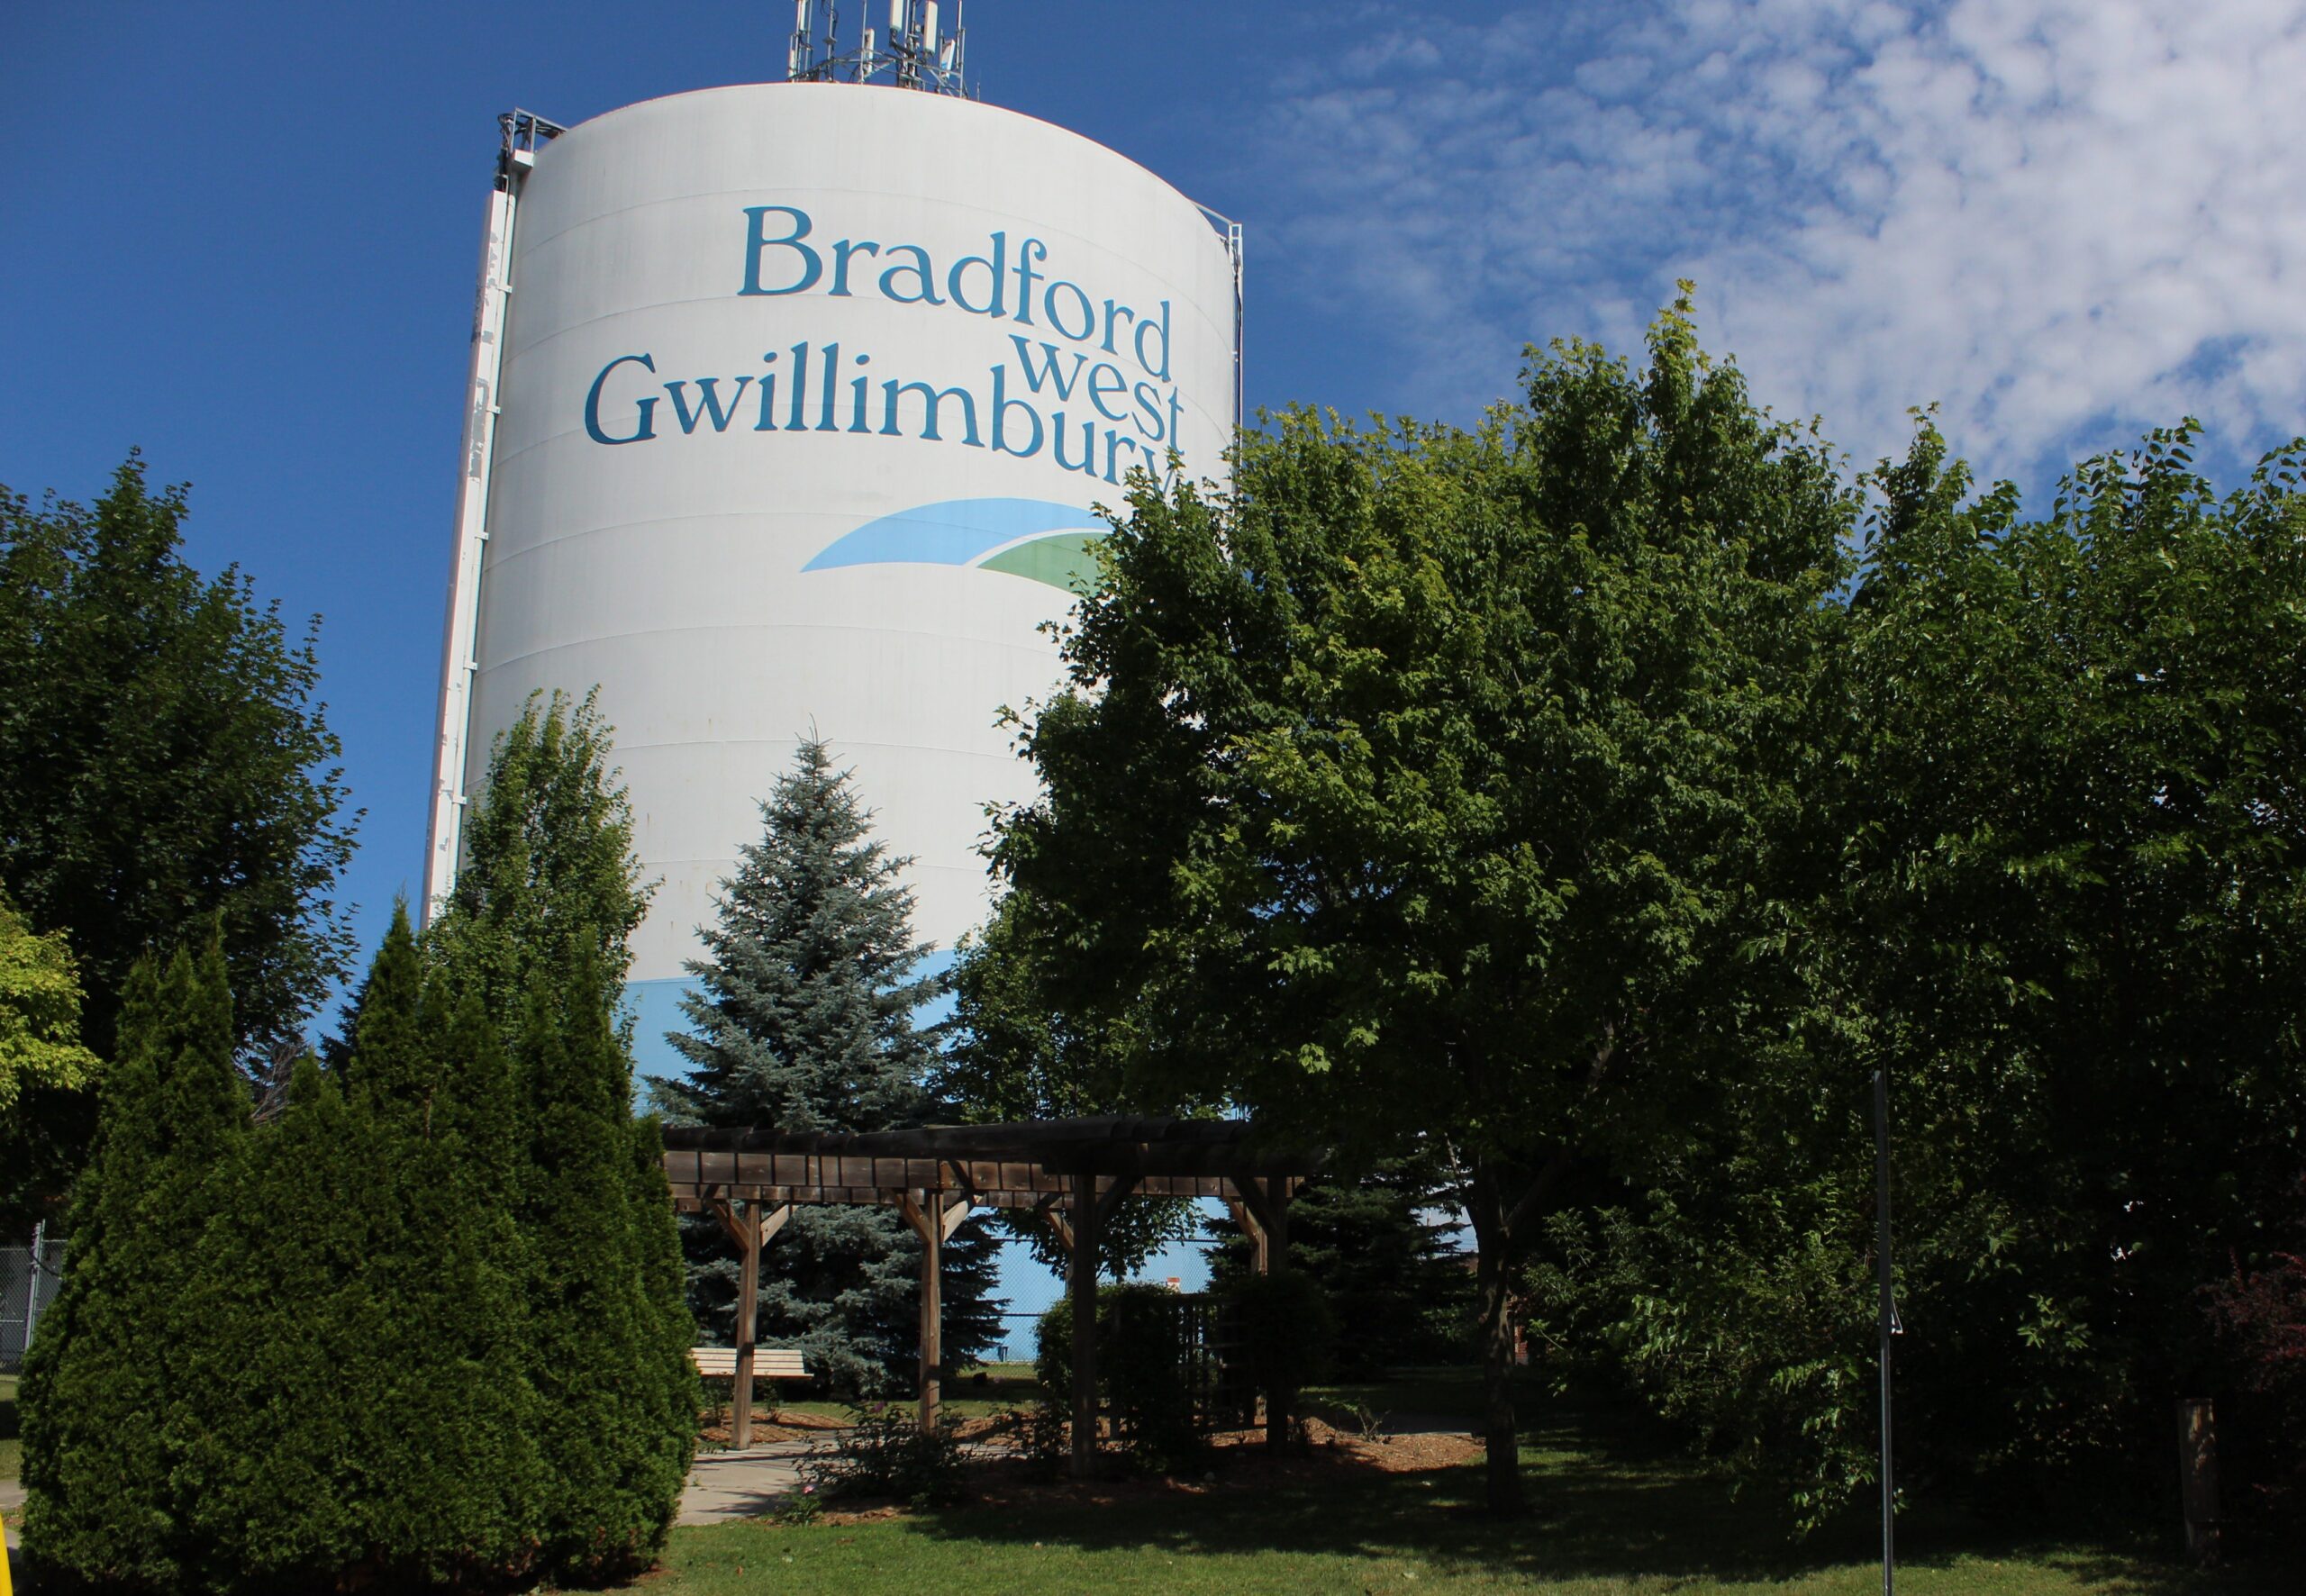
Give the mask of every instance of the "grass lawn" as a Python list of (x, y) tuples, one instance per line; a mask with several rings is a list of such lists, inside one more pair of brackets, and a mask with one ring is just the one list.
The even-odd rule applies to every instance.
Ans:
[[(967, 1507), (861, 1523), (787, 1528), (765, 1520), (675, 1531), (662, 1570), (635, 1588), (651, 1596), (731, 1596), (738, 1592), (1024, 1596), (1148, 1592), (1401, 1593), (1516, 1590), (1578, 1596), (1613, 1592), (1866, 1596), (1880, 1587), (1872, 1527), (1863, 1513), (1793, 1549), (1778, 1539), (1766, 1512), (1732, 1502), (1724, 1486), (1621, 1420), (1594, 1411), (1548, 1409), (1532, 1401), (1525, 1464), (1533, 1512), (1503, 1524), (1481, 1516), (1478, 1465), (1425, 1474), (1379, 1474), (1201, 1495), (1134, 1495), (1005, 1508)], [(2012, 1539), (1968, 1525), (1921, 1519), (1902, 1526), (1900, 1589), (1918, 1596), (2223, 1596), (2298, 1591), (2297, 1575), (2261, 1567), (2202, 1577), (2158, 1560), (2152, 1547)], [(1461, 1378), (1436, 1376), (1374, 1388), (1332, 1388), (1321, 1397), (1398, 1413), (1468, 1412), (1474, 1394)]]
[(18, 1379), (15, 1375), (0, 1375), (0, 1482), (14, 1482), (19, 1475), (22, 1444), (19, 1436), (18, 1410), (16, 1400)]

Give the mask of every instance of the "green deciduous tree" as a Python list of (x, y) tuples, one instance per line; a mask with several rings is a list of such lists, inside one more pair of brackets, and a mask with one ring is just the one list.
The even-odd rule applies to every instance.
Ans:
[[(316, 701), (315, 622), (295, 641), (237, 569), (206, 581), (182, 559), (183, 487), (150, 492), (141, 460), (132, 454), (93, 506), (0, 491), (0, 885), (37, 933), (67, 937), (85, 993), (83, 1038), (101, 1056), (111, 1053), (129, 969), (148, 949), (192, 941), (219, 922), (234, 996), (235, 1042), (245, 1058), (283, 1043), (347, 966), (352, 937), (331, 895), (352, 847), (335, 739)], [(86, 1090), (42, 1085), (0, 1128), (0, 1222), (11, 1226), (56, 1206), (80, 1166), (96, 1117)]]
[(1592, 347), (1558, 346), (1529, 368), (1527, 398), (1471, 434), (1421, 425), (1360, 431), (1296, 413), (1241, 446), (1230, 496), (1138, 486), (1065, 647), (1071, 687), (1044, 708), (1025, 741), (1047, 793), (1003, 822), (997, 862), (1051, 923), (1053, 1007), (1126, 1030), (1130, 1068), (1148, 1101), (1232, 1105), (1365, 1157), (1446, 1138), (1478, 1248), (1492, 1503), (1518, 1502), (1507, 1301), (1515, 1261), (1566, 1177), (1677, 1127), (1686, 1100), (1800, 996), (1767, 947), (1785, 924), (1771, 871), (1771, 839), (1797, 812), (1802, 727), (1855, 509), (1822, 446), (1756, 412), (1737, 373), (1701, 356), (1684, 304), (1660, 317), (1640, 374)]
[(351, 848), (335, 739), (313, 698), (318, 673), (311, 629), (296, 642), (237, 569), (206, 581), (182, 559), (185, 489), (148, 490), (142, 461), (132, 455), (94, 506), (0, 493), (0, 679), (9, 683), (0, 726), (0, 882), (37, 930), (68, 932), (87, 990), (86, 1038), (101, 1054), (110, 1048), (127, 973), (147, 948), (193, 939), (217, 916), (234, 998), (236, 1042), (264, 1044), (289, 1036), (346, 966), (352, 940), (330, 895)]
[(2306, 516), (2297, 447), (2269, 458), (2242, 491), (2220, 497), (2190, 467), (2191, 428), (2152, 434), (2137, 451), (2084, 461), (2038, 519), (2007, 484), (1982, 494), (1926, 422), (1904, 458), (1873, 474), (1877, 501), (1813, 741), (1820, 750), (1796, 873), (1818, 884), (1790, 948), (1819, 1002), (1697, 1124), (1549, 1234), (1531, 1281), (1542, 1338), (1568, 1365), (1613, 1374), (1782, 1492), (1801, 1522), (1814, 1522), (1872, 1478), (1871, 1165), (1866, 1084), (1875, 1066), (1891, 1073), (1897, 1175), (1899, 1433), (1904, 1478), (1971, 1490), (2000, 1510), (2062, 1500), (2129, 1512), (2168, 1488), (2170, 1400), (2218, 1395), (2234, 1500), (2247, 1500), (2248, 1469), (2284, 1466), (2258, 1376), (2208, 1307), (2283, 1278), (2306, 1113), (2299, 994), (2306, 984), (2306, 836), (2297, 779), (2306, 757)]
[(25, 1550), (30, 1560), (67, 1578), (171, 1589), (186, 1573), (180, 1509), (197, 1482), (183, 1474), (184, 1451), (161, 1421), (187, 1365), (191, 1285), (199, 1240), (212, 1220), (233, 1207), (248, 1126), (247, 1093), (234, 1065), (234, 1029), (222, 940), (212, 925), (204, 948), (140, 966), (129, 981), (89, 1167), (74, 1197), (70, 1258), (62, 1289), (28, 1357), (21, 1397), (24, 1416)]
[(2199, 1293), (2279, 1250), (2305, 1154), (2306, 1051), (2298, 998), (2306, 983), (2306, 509), (2299, 445), (2269, 458), (2243, 489), (2221, 498), (2192, 468), (2192, 423), (2076, 467), (2045, 518), (2027, 519), (2009, 485), (1980, 495), (1927, 426), (1903, 462), (1879, 474), (1883, 498), (1853, 603), (1846, 880), (1835, 922), (1873, 1050), (1897, 1083), (1906, 1317), (1931, 1331), (1902, 1347), (1918, 1461), (1983, 1471), (2001, 1501), (2121, 1469), (2137, 1483), (2164, 1477), (2168, 1400), (2212, 1390), (2222, 1378)]
[[(687, 966), (699, 989), (684, 1002), (691, 1030), (670, 1038), (693, 1068), (685, 1081), (658, 1083), (669, 1111), (685, 1123), (807, 1131), (871, 1131), (924, 1122), (934, 1046), (917, 1021), (941, 984), (919, 973), (931, 950), (911, 935), (912, 893), (899, 880), (905, 864), (875, 837), (849, 772), (836, 769), (822, 740), (803, 740), (792, 768), (763, 803), (764, 838), (745, 848), (736, 875), (723, 884), (718, 920), (702, 932), (708, 957)], [(909, 1379), (917, 1346), (918, 1242), (894, 1212), (880, 1208), (801, 1207), (761, 1259), (760, 1331), (806, 1347), (813, 1364), (846, 1385), (872, 1388)], [(991, 1246), (973, 1220), (940, 1249), (948, 1361), (978, 1354), (997, 1338), (990, 1287)], [(717, 1231), (700, 1225), (692, 1235), (700, 1314), (723, 1322), (733, 1310), (733, 1267)]]
[(22, 1098), (28, 1092), (74, 1092), (86, 1086), (97, 1066), (96, 1056), (79, 1041), (83, 995), (69, 948), (61, 933), (36, 936), (4, 897), (0, 897), (0, 1128), (11, 1146), (18, 1133), (13, 1129)]
[[(1030, 900), (1012, 893), (999, 902), (985, 927), (964, 939), (950, 975), (956, 1010), (936, 1068), (935, 1091), (946, 1110), (965, 1122), (985, 1123), (1142, 1111), (1127, 1079), (1124, 1048), (1116, 1035), (1053, 1006), (1049, 961), (1040, 941), (1048, 928)], [(1192, 1200), (1135, 1197), (1124, 1201), (1098, 1228), (1099, 1268), (1119, 1282), (1137, 1271), (1167, 1243), (1193, 1236), (1200, 1224), (1199, 1205)], [(1048, 1225), (1035, 1217), (1003, 1211), (994, 1222), (1030, 1247), (1040, 1262), (1062, 1276), (1069, 1268), (1068, 1254)]]
[(1731, 1135), (1712, 1138), (1722, 1158), (1672, 1156), (1548, 1217), (1524, 1278), (1525, 1329), (1533, 1361), (1554, 1389), (1610, 1389), (1632, 1393), (1756, 1493), (1797, 1535), (1816, 1528), (1876, 1478), (1874, 1361), (1869, 1144), (1855, 1114), (1819, 1118), (1844, 1136), (1842, 1153), (1794, 1145), (1784, 1135), (1789, 1125), (1811, 1142), (1824, 1142), (1809, 1105), (1750, 1142)]

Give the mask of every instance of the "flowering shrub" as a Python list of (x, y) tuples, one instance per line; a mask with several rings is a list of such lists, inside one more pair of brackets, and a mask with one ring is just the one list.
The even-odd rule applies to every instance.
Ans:
[(818, 1522), (823, 1510), (823, 1496), (813, 1483), (804, 1482), (786, 1496), (779, 1505), (776, 1516), (781, 1523), (790, 1527), (805, 1527)]
[(2223, 1343), (2238, 1365), (2238, 1383), (2254, 1406), (2234, 1416), (2244, 1419), (2244, 1435), (2258, 1441), (2256, 1447), (2245, 1443), (2243, 1455), (2256, 1466), (2246, 1469), (2244, 1484), (2271, 1523), (2298, 1525), (2306, 1504), (2306, 1255), (2276, 1252), (2256, 1271), (2242, 1271), (2210, 1293), (2210, 1313)]

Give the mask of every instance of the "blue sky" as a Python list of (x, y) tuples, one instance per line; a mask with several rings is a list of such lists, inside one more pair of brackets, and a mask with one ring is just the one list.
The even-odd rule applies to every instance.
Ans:
[[(1909, 406), (1929, 404), (1981, 472), (2041, 487), (2063, 461), (2193, 412), (2213, 429), (2206, 460), (2221, 476), (2306, 428), (2306, 214), (2294, 162), (2306, 140), (2306, 6), (2290, 0), (1629, 1), (1612, 5), (975, 0), (969, 59), (985, 99), (1072, 127), (1137, 159), (1248, 228), (1248, 390), (1252, 405), (1301, 401), (1467, 422), (1512, 386), (1524, 341), (1586, 335), (1630, 349), (1677, 276), (1696, 278), (1708, 344), (1736, 356), (1766, 404), (1824, 426), (1859, 461), (1899, 448)], [(190, 557), (204, 570), (238, 561), (292, 618), (321, 613), (324, 693), (364, 822), (346, 890), (368, 943), (419, 872), (468, 313), (498, 112), (520, 105), (567, 124), (649, 95), (781, 75), (783, 5), (476, 6), (405, 2), (395, 6), (94, 4), (0, 8), (0, 483), (91, 497), (132, 444), (160, 479), (193, 483)]]

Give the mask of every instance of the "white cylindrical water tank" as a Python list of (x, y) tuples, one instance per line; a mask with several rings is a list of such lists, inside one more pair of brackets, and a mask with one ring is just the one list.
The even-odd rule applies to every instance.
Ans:
[(515, 175), (494, 430), (479, 481), (485, 543), (450, 601), (474, 641), (444, 685), (444, 776), (436, 800), (434, 889), (454, 860), (456, 784), (476, 788), (492, 740), (537, 690), (598, 691), (631, 798), (644, 875), (662, 884), (633, 948), (643, 1055), (655, 1051), (717, 885), (761, 827), (758, 806), (813, 728), (849, 766), (892, 850), (911, 857), (918, 934), (947, 948), (985, 911), (985, 805), (1030, 796), (1032, 780), (996, 716), (1049, 693), (1058, 664), (1041, 624), (1065, 612), (1102, 504), (1119, 506), (1130, 467), (1216, 476), (1237, 421), (1237, 261), (1225, 234), (1185, 196), (1115, 152), (1046, 122), (954, 96), (845, 83), (718, 88), (631, 105), (562, 132)]

